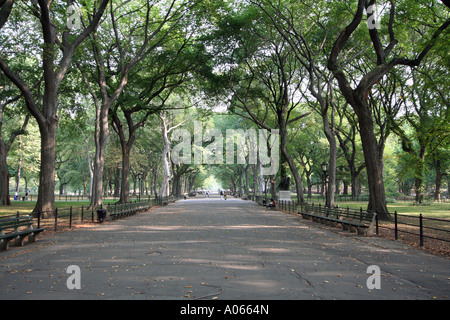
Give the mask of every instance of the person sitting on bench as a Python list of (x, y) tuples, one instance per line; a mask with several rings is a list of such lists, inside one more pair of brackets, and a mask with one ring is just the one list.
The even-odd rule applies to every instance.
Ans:
[(276, 206), (276, 201), (272, 198), (270, 201), (268, 206), (266, 207), (269, 209)]

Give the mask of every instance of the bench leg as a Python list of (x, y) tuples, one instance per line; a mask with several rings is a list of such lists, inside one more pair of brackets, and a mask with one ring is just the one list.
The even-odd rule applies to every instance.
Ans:
[(357, 227), (357, 231), (358, 235), (367, 236), (367, 228), (363, 227)]
[(5, 251), (9, 249), (9, 241), (12, 239), (1, 239), (0, 242), (0, 251)]
[(28, 237), (28, 243), (32, 243), (36, 242), (36, 233), (32, 232), (34, 233), (30, 233)]
[(14, 245), (16, 246), (20, 246), (20, 247), (24, 245), (24, 241), (26, 237), (28, 234), (24, 235), (20, 235), (15, 238)]

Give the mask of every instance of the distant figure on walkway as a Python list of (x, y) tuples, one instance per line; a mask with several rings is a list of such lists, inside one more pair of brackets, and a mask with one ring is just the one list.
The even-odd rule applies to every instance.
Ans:
[(276, 201), (272, 198), (270, 201), (268, 206), (267, 207), (270, 211), (270, 208), (275, 207), (276, 207)]
[(224, 200), (227, 200), (227, 193), (225, 192), (223, 193), (224, 197)]
[(221, 189), (220, 194), (220, 198), (222, 201), (224, 194), (222, 190)]

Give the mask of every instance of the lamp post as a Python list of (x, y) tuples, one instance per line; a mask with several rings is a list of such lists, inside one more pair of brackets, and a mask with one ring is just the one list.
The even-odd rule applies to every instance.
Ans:
[(322, 166), (323, 176), (324, 177), (323, 180), (325, 192), (325, 206), (328, 207), (329, 207), (328, 195), (326, 182), (327, 178), (327, 173), (328, 165), (325, 161), (320, 165)]

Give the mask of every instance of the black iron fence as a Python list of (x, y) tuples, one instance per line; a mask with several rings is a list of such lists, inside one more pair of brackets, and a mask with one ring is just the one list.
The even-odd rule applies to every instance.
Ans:
[(450, 219), (446, 219), (425, 217), (421, 214), (418, 216), (413, 215), (399, 214), (395, 211), (393, 215), (393, 221), (390, 222), (376, 223), (377, 233), (379, 235), (379, 229), (391, 230), (394, 234), (394, 239), (399, 240), (399, 234), (406, 234), (418, 237), (420, 246), (423, 247), (425, 238), (450, 243)]

